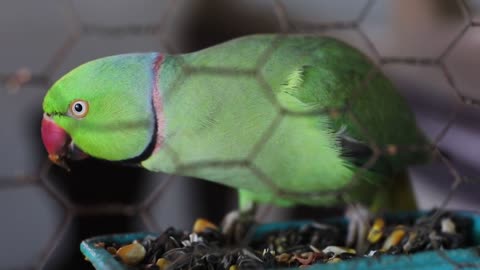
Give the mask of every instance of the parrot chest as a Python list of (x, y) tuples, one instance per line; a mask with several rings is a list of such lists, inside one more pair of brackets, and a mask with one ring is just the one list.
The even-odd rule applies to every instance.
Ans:
[[(246, 78), (239, 82), (235, 79), (208, 74), (189, 77), (181, 84), (180, 89), (171, 95), (169, 105), (165, 106), (166, 130), (165, 147), (143, 164), (151, 170), (196, 177), (236, 188), (260, 193), (265, 200), (282, 197), (293, 200), (301, 193), (316, 191), (337, 191), (348, 184), (351, 180), (352, 172), (340, 158), (338, 151), (332, 143), (331, 135), (319, 129), (319, 119), (306, 118), (280, 115), (267, 96), (262, 91), (254, 78)], [(197, 85), (207, 85), (208, 90), (198, 89)]]

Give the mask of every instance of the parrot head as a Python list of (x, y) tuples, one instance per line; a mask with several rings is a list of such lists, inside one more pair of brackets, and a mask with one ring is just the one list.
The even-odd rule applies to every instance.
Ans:
[(42, 139), (51, 161), (66, 168), (65, 159), (82, 159), (90, 157), (111, 161), (134, 161), (142, 157), (154, 147), (157, 133), (157, 114), (154, 102), (154, 91), (156, 87), (158, 66), (162, 56), (154, 53), (109, 56), (85, 63), (70, 71), (56, 82), (48, 91), (43, 102), (44, 113), (41, 128)]

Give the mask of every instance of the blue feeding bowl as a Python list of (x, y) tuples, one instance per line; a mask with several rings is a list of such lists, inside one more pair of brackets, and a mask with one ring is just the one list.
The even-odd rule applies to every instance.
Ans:
[[(362, 257), (331, 264), (315, 264), (307, 267), (308, 269), (315, 270), (344, 270), (348, 269), (363, 270), (382, 270), (387, 269), (391, 270), (424, 269), (438, 270), (457, 269), (480, 269), (480, 215), (477, 213), (461, 211), (450, 212), (457, 216), (469, 218), (472, 222), (471, 231), (468, 235), (471, 237), (469, 246), (465, 248), (442, 250), (436, 250), (422, 251), (406, 255), (382, 255), (377, 257), (363, 258)], [(119, 246), (132, 243), (135, 240), (141, 240), (148, 236), (159, 237), (159, 233), (148, 233), (134, 233), (103, 235), (87, 239), (82, 242), (80, 246), (81, 251), (85, 256), (97, 270), (129, 270), (133, 268), (127, 266), (113, 256), (103, 247), (97, 244), (101, 242), (106, 243), (115, 243)], [(253, 240), (261, 238), (264, 235), (274, 231), (298, 228), (314, 221), (309, 220), (299, 221), (261, 224), (257, 226), (253, 236)], [(393, 218), (395, 220), (408, 217), (418, 217), (426, 212), (411, 212), (386, 216), (386, 222)], [(346, 224), (347, 221), (343, 218), (336, 218), (320, 221), (326, 224)], [(290, 269), (299, 269), (297, 267)]]

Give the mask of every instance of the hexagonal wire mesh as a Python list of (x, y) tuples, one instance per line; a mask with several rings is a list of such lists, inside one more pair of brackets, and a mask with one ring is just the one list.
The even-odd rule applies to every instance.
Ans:
[[(325, 192), (312, 194), (293, 192), (279, 188), (254, 161), (286, 117), (314, 117), (327, 114), (331, 116), (346, 114), (368, 139), (369, 132), (362, 124), (362, 116), (353, 114), (349, 106), (305, 113), (288, 111), (282, 107), (262, 73), (262, 68), (282, 41), (282, 35), (297, 33), (334, 36), (351, 44), (370, 56), (375, 63), (396, 85), (414, 109), (421, 127), (434, 144), (433, 150), (440, 158), (435, 165), (411, 169), (412, 182), (421, 208), (436, 206), (476, 210), (475, 200), (462, 200), (469, 195), (465, 193), (478, 178), (478, 147), (474, 144), (479, 134), (475, 124), (479, 116), (480, 97), (476, 88), (480, 83), (475, 75), (479, 62), (476, 52), (480, 7), (480, 1), (374, 1), (248, 1), (143, 1), (133, 4), (127, 1), (73, 1), (47, 1), (33, 4), (14, 1), (2, 3), (0, 14), (2, 42), (0, 76), (3, 83), (1, 105), (4, 130), (0, 136), (6, 144), (1, 166), (0, 195), (3, 222), (1, 233), (10, 250), (1, 251), (7, 269), (70, 269), (87, 267), (78, 254), (78, 244), (81, 239), (98, 234), (142, 230), (158, 230), (165, 225), (189, 226), (195, 218), (202, 215), (216, 221), (235, 206), (231, 190), (196, 180), (152, 173), (130, 168), (120, 168), (93, 161), (74, 166), (72, 173), (67, 173), (42, 161), (45, 155), (38, 134), (42, 98), (51, 83), (72, 68), (87, 60), (118, 53), (138, 51), (157, 51), (165, 53), (182, 53), (206, 47), (234, 37), (253, 33), (276, 32), (281, 34), (258, 57), (254, 66), (243, 70), (223, 66), (204, 67), (182, 65), (182, 76), (211, 75), (255, 80), (276, 112), (269, 126), (259, 134), (256, 144), (242, 157), (230, 160), (204, 160), (184, 163), (171, 149), (174, 163), (178, 171), (208, 166), (229, 169), (238, 167), (245, 169), (263, 185), (281, 196), (325, 196)], [(360, 169), (367, 170), (382, 156), (417, 150), (422, 146), (377, 145), (371, 138), (368, 143), (372, 149), (372, 156)], [(377, 73), (372, 69), (358, 86), (356, 96)], [(273, 212), (264, 212), (264, 220), (275, 219)], [(439, 149), (448, 153), (449, 159), (439, 153)], [(229, 202), (219, 209), (218, 201)]]

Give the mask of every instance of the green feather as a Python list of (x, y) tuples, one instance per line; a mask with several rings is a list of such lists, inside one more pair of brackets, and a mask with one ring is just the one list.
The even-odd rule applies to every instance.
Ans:
[[(314, 205), (329, 205), (347, 201), (371, 201), (372, 196), (395, 171), (402, 171), (409, 165), (424, 159), (425, 154), (411, 153), (398, 157), (386, 157), (379, 161), (390, 173), (386, 175), (370, 170), (359, 170), (352, 160), (342, 156), (336, 133), (344, 126), (349, 137), (363, 143), (376, 142), (381, 147), (390, 144), (403, 146), (425, 144), (426, 140), (416, 126), (414, 117), (403, 99), (384, 76), (364, 55), (344, 43), (330, 38), (301, 36), (276, 38), (272, 35), (257, 35), (237, 39), (194, 53), (168, 57), (162, 68), (159, 87), (165, 99), (166, 132), (165, 141), (169, 150), (159, 152), (143, 163), (147, 169), (198, 177), (240, 189), (254, 200), (282, 205), (293, 205), (299, 203)], [(344, 113), (333, 119), (329, 114), (317, 114), (303, 117), (285, 112), (302, 113), (331, 108), (341, 109), (348, 103), (352, 114)], [(321, 196), (300, 196), (306, 192), (321, 192)]]
[[(396, 92), (392, 84), (368, 58), (353, 47), (332, 38), (301, 35), (293, 36), (255, 35), (236, 39), (196, 52), (178, 55), (165, 55), (157, 75), (154, 68), (156, 54), (138, 54), (107, 57), (84, 64), (68, 74), (53, 86), (44, 101), (44, 110), (53, 115), (55, 121), (66, 130), (81, 149), (95, 157), (111, 160), (122, 160), (138, 156), (145, 150), (153, 135), (155, 119), (152, 106), (152, 91), (157, 88), (162, 101), (162, 115), (165, 121), (162, 131), (161, 146), (140, 164), (149, 170), (196, 177), (233, 187), (241, 192), (241, 207), (246, 207), (251, 200), (289, 206), (297, 204), (328, 205), (357, 201), (371, 204), (383, 188), (391, 186), (389, 181), (409, 166), (429, 159), (426, 152), (406, 152), (397, 156), (381, 155), (372, 167), (361, 169), (371, 157), (370, 145), (382, 149), (390, 144), (401, 146), (423, 146), (429, 144), (416, 125), (414, 117), (401, 95)], [(91, 110), (88, 116), (80, 121), (64, 116), (73, 98), (89, 99)]]

